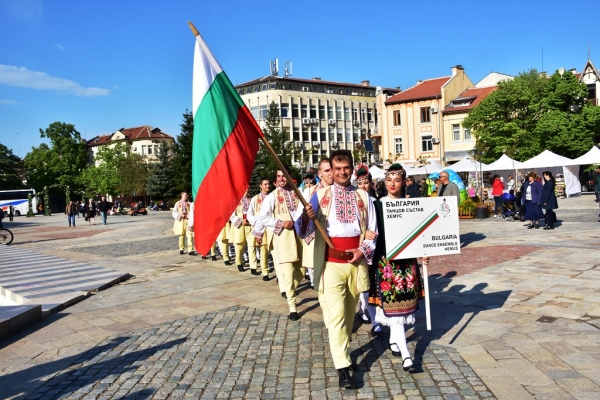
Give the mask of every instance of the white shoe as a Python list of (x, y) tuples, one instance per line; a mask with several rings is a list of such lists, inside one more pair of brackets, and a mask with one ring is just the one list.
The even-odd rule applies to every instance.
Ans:
[(494, 218), (497, 218), (499, 216), (495, 215), (494, 214)]

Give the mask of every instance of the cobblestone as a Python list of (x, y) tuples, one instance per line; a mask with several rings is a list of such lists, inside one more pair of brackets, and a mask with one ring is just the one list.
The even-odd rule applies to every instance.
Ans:
[[(337, 384), (337, 373), (330, 358), (323, 355), (329, 353), (325, 329), (322, 323), (305, 320), (295, 323), (290, 323), (285, 315), (244, 307), (231, 307), (218, 311), (204, 314), (109, 338), (84, 354), (33, 392), (29, 398), (59, 397), (68, 399), (83, 398), (193, 398), (210, 399), (233, 398), (316, 399), (387, 398), (439, 398), (440, 392), (447, 399), (460, 398), (459, 393), (480, 398), (492, 396), (484, 385), (473, 387), (469, 384), (457, 384), (450, 380), (449, 369), (458, 377), (464, 376), (450, 359), (463, 362), (460, 356), (453, 349), (435, 345), (420, 350), (421, 359), (415, 358), (415, 367), (419, 372), (412, 375), (402, 370), (400, 362), (388, 352), (385, 337), (373, 338), (361, 332), (353, 336), (351, 352), (359, 367), (354, 376), (360, 387), (356, 392), (341, 390)], [(313, 352), (317, 354), (319, 362), (314, 363)]]

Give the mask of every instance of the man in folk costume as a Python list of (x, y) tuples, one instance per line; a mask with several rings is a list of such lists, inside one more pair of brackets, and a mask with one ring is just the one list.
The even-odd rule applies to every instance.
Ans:
[[(353, 363), (348, 352), (355, 311), (359, 293), (368, 290), (369, 286), (368, 264), (372, 262), (375, 245), (374, 241), (366, 238), (367, 231), (377, 232), (377, 223), (374, 206), (365, 192), (352, 186), (350, 182), (353, 169), (353, 161), (351, 152), (347, 150), (339, 150), (331, 153), (330, 159), (333, 172), (334, 185), (318, 190), (308, 206), (306, 212), (296, 225), (301, 238), (315, 232), (314, 265), (315, 289), (323, 294), (325, 301), (322, 307), (326, 309), (329, 340), (333, 361), (339, 375), (339, 386), (349, 389), (357, 388), (349, 370)], [(335, 248), (327, 247), (324, 239), (319, 232), (315, 231), (315, 224), (307, 219), (317, 219), (325, 226)]]
[(192, 204), (188, 200), (188, 193), (184, 191), (181, 194), (181, 199), (175, 203), (172, 213), (173, 218), (175, 219), (173, 229), (173, 233), (179, 236), (179, 246), (180, 254), (184, 254), (185, 244), (185, 238), (187, 237), (189, 255), (196, 255), (193, 242), (192, 231), (188, 229), (188, 224), (191, 213), (193, 213)]
[(295, 290), (304, 277), (300, 260), (301, 244), (294, 228), (294, 217), (298, 208), (299, 200), (294, 192), (290, 188), (282, 171), (278, 170), (277, 175), (278, 187), (264, 199), (260, 214), (260, 218), (265, 227), (273, 232), (273, 246), (278, 266), (278, 279), (283, 285), (290, 311), (289, 319), (295, 321), (299, 319), (296, 306), (296, 297)]
[(219, 234), (217, 238), (217, 242), (219, 247), (219, 249), (223, 258), (224, 264), (228, 266), (231, 265), (229, 253), (229, 240), (233, 241), (233, 236), (231, 233), (231, 222), (227, 221), (226, 225), (222, 229)]
[(248, 188), (229, 221), (232, 223), (233, 239), (235, 246), (235, 254), (236, 264), (239, 272), (244, 272), (243, 264), (244, 264), (243, 258), (244, 246), (248, 245), (248, 252), (250, 267), (253, 275), (259, 275), (256, 270), (257, 266), (256, 250), (254, 237), (252, 234), (252, 227), (247, 218), (247, 214), (250, 204), (251, 199), (248, 195), (249, 193)]
[[(252, 198), (247, 213), (247, 219), (252, 227), (252, 233), (254, 237), (256, 245), (259, 249), (260, 253), (260, 262), (263, 281), (269, 281), (268, 252), (268, 242), (265, 229), (261, 221), (258, 217), (265, 198), (268, 194), (270, 185), (270, 181), (266, 178), (262, 178), (260, 181), (260, 193)], [(256, 270), (252, 270), (254, 275)], [(258, 276), (260, 273), (256, 273)]]

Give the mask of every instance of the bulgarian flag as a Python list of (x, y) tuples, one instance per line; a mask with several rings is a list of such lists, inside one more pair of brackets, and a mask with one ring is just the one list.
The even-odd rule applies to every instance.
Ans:
[(194, 233), (196, 250), (203, 255), (207, 255), (222, 229), (226, 224), (249, 185), (249, 181), (259, 147), (259, 141), (263, 133), (223, 70), (200, 35), (196, 35), (193, 75), (193, 112), (194, 124), (192, 170), (192, 186), (194, 202)]

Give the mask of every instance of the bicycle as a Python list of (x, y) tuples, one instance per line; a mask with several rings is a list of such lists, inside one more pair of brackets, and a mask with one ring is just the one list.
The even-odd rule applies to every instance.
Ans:
[(5, 228), (0, 228), (0, 245), (10, 245), (12, 242), (14, 238), (13, 233), (9, 230)]

